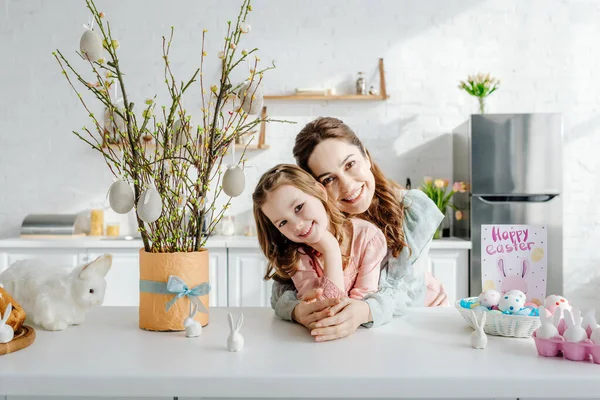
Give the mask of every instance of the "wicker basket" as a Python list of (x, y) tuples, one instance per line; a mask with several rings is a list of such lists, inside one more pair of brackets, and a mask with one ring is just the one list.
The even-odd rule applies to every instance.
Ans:
[[(541, 324), (540, 318), (535, 316), (511, 315), (492, 313), (487, 313), (484, 333), (497, 336), (516, 337), (531, 337), (533, 333)], [(460, 306), (461, 300), (458, 300), (455, 304), (455, 306), (468, 324), (474, 329), (476, 329), (474, 321), (472, 319), (471, 310)], [(474, 301), (478, 299), (477, 297), (463, 299), (467, 301)]]

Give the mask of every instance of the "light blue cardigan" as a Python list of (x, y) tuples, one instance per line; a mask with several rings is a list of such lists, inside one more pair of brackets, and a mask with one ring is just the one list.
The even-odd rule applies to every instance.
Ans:
[[(426, 294), (424, 269), (413, 270), (413, 266), (429, 243), (444, 217), (433, 201), (428, 198), (420, 189), (414, 189), (403, 192), (403, 201), (405, 208), (405, 216), (403, 229), (408, 247), (404, 247), (397, 258), (392, 257), (390, 251), (382, 262), (378, 292), (367, 295), (364, 299), (369, 305), (373, 321), (362, 325), (369, 328), (387, 324), (395, 315), (405, 315), (407, 307), (416, 306), (423, 306)], [(283, 284), (276, 281), (272, 285), (271, 305), (277, 316), (285, 320), (292, 320), (292, 311), (299, 302), (294, 284)], [(408, 246), (412, 250), (410, 254)]]

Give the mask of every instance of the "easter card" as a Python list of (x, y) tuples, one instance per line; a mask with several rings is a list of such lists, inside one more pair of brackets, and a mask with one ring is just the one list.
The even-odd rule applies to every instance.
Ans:
[(541, 306), (546, 296), (547, 262), (547, 232), (545, 226), (522, 225), (505, 225), (491, 224), (481, 226), (481, 248), (482, 286), (483, 290), (494, 289), (504, 293), (512, 289), (518, 289), (525, 293), (528, 301)]

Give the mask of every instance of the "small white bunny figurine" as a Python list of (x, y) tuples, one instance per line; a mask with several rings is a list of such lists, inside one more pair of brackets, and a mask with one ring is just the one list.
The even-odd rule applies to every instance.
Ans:
[(12, 340), (14, 336), (14, 332), (11, 326), (6, 323), (11, 314), (12, 310), (12, 304), (9, 303), (4, 312), (4, 314), (0, 322), (0, 343), (7, 343)]
[(590, 338), (594, 344), (599, 345), (600, 345), (600, 327), (596, 327), (592, 332), (590, 336)]
[(592, 331), (596, 329), (598, 326), (597, 322), (595, 318), (595, 309), (593, 308), (587, 311), (583, 318), (582, 327), (587, 330), (589, 326)]
[(197, 311), (198, 305), (190, 301), (190, 313), (188, 317), (184, 320), (184, 324), (186, 335), (186, 337), (190, 338), (199, 336), (202, 332), (202, 327), (200, 323), (194, 320), (194, 317)]
[(229, 326), (231, 331), (227, 341), (227, 346), (229, 351), (233, 352), (237, 352), (243, 349), (244, 344), (244, 340), (243, 336), (239, 332), (241, 328), (243, 321), (243, 314), (240, 314), (234, 326), (233, 314), (228, 313)]
[(471, 337), (471, 344), (473, 348), (478, 349), (484, 349), (487, 345), (487, 337), (484, 331), (484, 328), (486, 320), (486, 312), (481, 312), (481, 320), (478, 320), (477, 315), (474, 311), (471, 311), (472, 315), (472, 319), (476, 327), (476, 330), (472, 332)]
[(539, 309), (539, 315), (541, 323), (540, 327), (536, 330), (536, 337), (543, 339), (550, 339), (554, 337), (559, 336), (559, 332), (557, 328), (561, 318), (561, 310), (558, 306), (554, 311), (554, 313), (552, 316), (548, 316), (545, 307), (541, 306)]
[(564, 309), (564, 318), (567, 328), (563, 335), (566, 341), (571, 342), (580, 342), (588, 338), (587, 334), (585, 330), (581, 325), (582, 319), (579, 309), (573, 307), (571, 311)]

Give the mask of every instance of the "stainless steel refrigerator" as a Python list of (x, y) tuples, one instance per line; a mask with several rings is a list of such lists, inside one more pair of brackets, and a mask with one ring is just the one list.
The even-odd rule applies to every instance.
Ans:
[(546, 294), (563, 294), (563, 272), (562, 142), (563, 123), (561, 114), (490, 114), (486, 115), (472, 115), (468, 120), (453, 131), (453, 180), (466, 182), (470, 190), (463, 194), (457, 193), (453, 201), (463, 212), (463, 220), (453, 219), (453, 235), (473, 241), (470, 259), (469, 296), (478, 296), (482, 291), (481, 272), (481, 224), (520, 224), (545, 225), (547, 230), (548, 269)]

